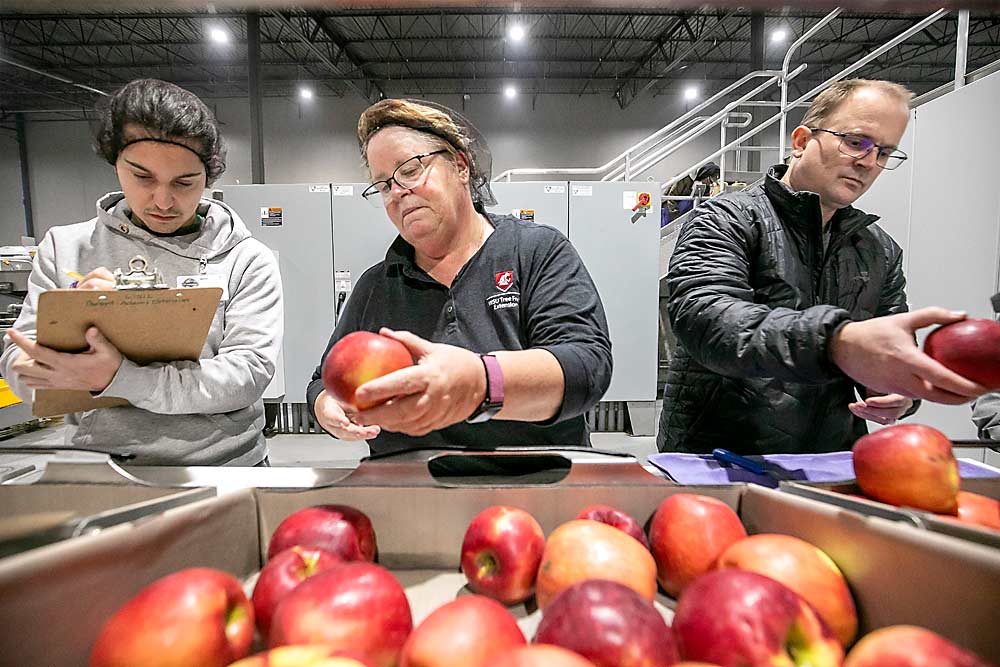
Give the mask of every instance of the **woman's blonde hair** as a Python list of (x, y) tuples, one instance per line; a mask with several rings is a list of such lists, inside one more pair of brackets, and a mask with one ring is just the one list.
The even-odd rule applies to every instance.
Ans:
[(470, 174), (469, 186), (473, 202), (480, 208), (497, 204), (489, 185), (491, 166), (491, 155), (485, 140), (474, 126), (460, 114), (446, 107), (431, 102), (403, 99), (386, 99), (372, 105), (361, 114), (358, 122), (357, 135), (362, 158), (367, 168), (367, 148), (372, 137), (381, 129), (392, 126), (408, 128), (427, 135), (435, 140), (436, 144), (454, 154), (461, 152), (469, 163)]

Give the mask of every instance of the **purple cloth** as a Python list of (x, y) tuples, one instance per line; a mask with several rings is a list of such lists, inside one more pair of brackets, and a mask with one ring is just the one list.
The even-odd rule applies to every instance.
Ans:
[[(719, 462), (710, 455), (674, 453), (660, 453), (648, 456), (648, 462), (666, 473), (679, 484), (690, 485), (707, 485), (748, 482), (774, 487), (778, 484), (771, 476), (758, 475), (742, 468)], [(854, 479), (852, 452), (846, 451), (820, 454), (780, 454), (746, 457), (756, 460), (762, 459), (782, 467), (789, 472), (788, 479), (792, 481), (825, 482), (850, 481)], [(962, 478), (1000, 477), (1000, 473), (981, 463), (959, 460), (959, 473)]]

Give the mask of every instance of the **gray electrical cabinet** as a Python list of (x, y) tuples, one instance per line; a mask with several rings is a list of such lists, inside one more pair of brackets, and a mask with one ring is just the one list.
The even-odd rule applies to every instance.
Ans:
[(306, 387), (333, 330), (335, 301), (333, 274), (333, 242), (331, 188), (329, 184), (266, 185), (221, 186), (224, 201), (240, 215), (254, 237), (277, 253), (283, 286), (285, 324), (283, 348), (285, 403), (304, 403)]
[(634, 435), (654, 433), (657, 368), (659, 237), (660, 199), (654, 183), (592, 182), (569, 182), (569, 238), (581, 256), (599, 291), (607, 314), (612, 345), (614, 368), (611, 384), (602, 400), (627, 402)]
[(368, 268), (384, 260), (387, 250), (398, 234), (396, 229), (383, 208), (374, 206), (360, 196), (368, 184), (364, 183), (336, 184), (331, 185), (332, 203), (333, 263), (335, 287), (336, 311), (338, 315), (355, 283)]
[(531, 220), (538, 224), (546, 225), (556, 229), (568, 237), (568, 183), (564, 181), (548, 181), (544, 182), (495, 182), (490, 184), (498, 204), (487, 209), (492, 214), (508, 214), (520, 219)]

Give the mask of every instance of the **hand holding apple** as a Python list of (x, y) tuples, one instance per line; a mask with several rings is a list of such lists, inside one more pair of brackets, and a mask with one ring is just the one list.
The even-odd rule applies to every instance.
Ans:
[(323, 363), (322, 378), (324, 387), (328, 393), (343, 403), (361, 410), (372, 408), (379, 403), (368, 403), (358, 404), (355, 398), (356, 389), (367, 382), (397, 370), (413, 365), (413, 359), (405, 345), (391, 338), (367, 331), (356, 331), (345, 336), (335, 343), (328, 352)]
[(989, 390), (1000, 389), (1000, 323), (989, 319), (967, 319), (937, 328), (929, 334), (924, 343), (924, 352), (949, 369)]
[(91, 652), (90, 667), (118, 667), (122, 665), (141, 665), (145, 667), (223, 667), (249, 653), (254, 630), (253, 612), (239, 581), (227, 573), (207, 568), (193, 568), (179, 571), (153, 582), (122, 606), (104, 625)]
[(952, 443), (944, 434), (928, 426), (915, 424), (902, 424), (885, 428), (859, 438), (852, 449), (855, 477), (864, 494), (875, 500), (899, 506), (906, 506), (933, 512), (955, 514), (960, 481), (957, 462), (952, 451)]
[(472, 590), (509, 605), (521, 602), (531, 596), (545, 543), (545, 538), (541, 527), (531, 514), (519, 508), (504, 506), (493, 506), (480, 513), (470, 522), (464, 537), (461, 552), (461, 567)]
[(268, 549), (268, 559), (283, 551), (296, 545), (324, 549), (347, 561), (374, 561), (377, 548), (375, 534), (370, 519), (361, 511), (347, 505), (321, 505), (302, 509), (286, 517), (273, 532)]

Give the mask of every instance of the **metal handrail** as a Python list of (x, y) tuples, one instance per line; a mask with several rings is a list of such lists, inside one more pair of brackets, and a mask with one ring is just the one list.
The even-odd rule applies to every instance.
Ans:
[(841, 12), (841, 8), (836, 8), (813, 26), (795, 41), (788, 49), (783, 60), (782, 70), (783, 78), (781, 86), (780, 112), (782, 116), (779, 131), (779, 160), (783, 158), (785, 143), (788, 87), (787, 76), (788, 70), (792, 56), (800, 46), (835, 18)]
[(817, 86), (800, 97), (790, 104), (783, 106), (779, 113), (762, 123), (726, 146), (692, 165), (661, 185), (661, 191), (665, 191), (675, 182), (689, 172), (694, 170), (761, 132), (786, 116), (788, 109), (793, 108), (801, 102), (812, 97), (831, 84), (844, 78), (918, 32), (948, 13), (948, 10), (940, 9), (900, 34), (863, 58)]
[[(642, 173), (672, 153), (689, 140), (703, 133), (713, 125), (719, 122), (714, 116), (701, 116), (686, 123), (677, 130), (678, 133), (688, 131), (680, 139), (674, 138), (664, 147), (659, 148), (656, 152), (650, 149), (651, 156), (640, 159), (638, 164), (630, 165), (626, 164), (613, 170), (603, 177), (601, 181), (611, 181), (630, 180), (637, 175)], [(722, 116), (721, 123), (729, 127), (747, 127), (752, 120), (752, 115), (746, 112), (730, 112)], [(733, 117), (744, 119), (742, 123), (731, 123), (729, 119)], [(693, 129), (687, 129), (689, 125), (694, 125), (693, 120), (702, 123)], [(691, 132), (697, 132), (692, 137)]]
[(691, 118), (696, 114), (754, 78), (783, 76), (782, 72), (775, 70), (758, 70), (747, 74), (704, 101), (662, 128), (630, 147), (601, 166), (585, 168), (531, 168), (509, 169), (497, 175), (491, 180), (499, 181), (505, 178), (510, 181), (512, 175), (580, 174), (600, 174), (614, 167), (619, 161), (623, 161), (632, 152), (674, 130), (677, 126)]
[[(688, 120), (669, 133), (663, 136), (657, 144), (673, 139), (678, 135), (699, 124), (710, 118), (710, 116), (698, 116)], [(621, 180), (621, 176), (626, 172), (626, 165), (623, 163), (607, 173), (600, 179), (603, 181), (612, 181)], [(651, 146), (648, 150), (655, 150)]]

